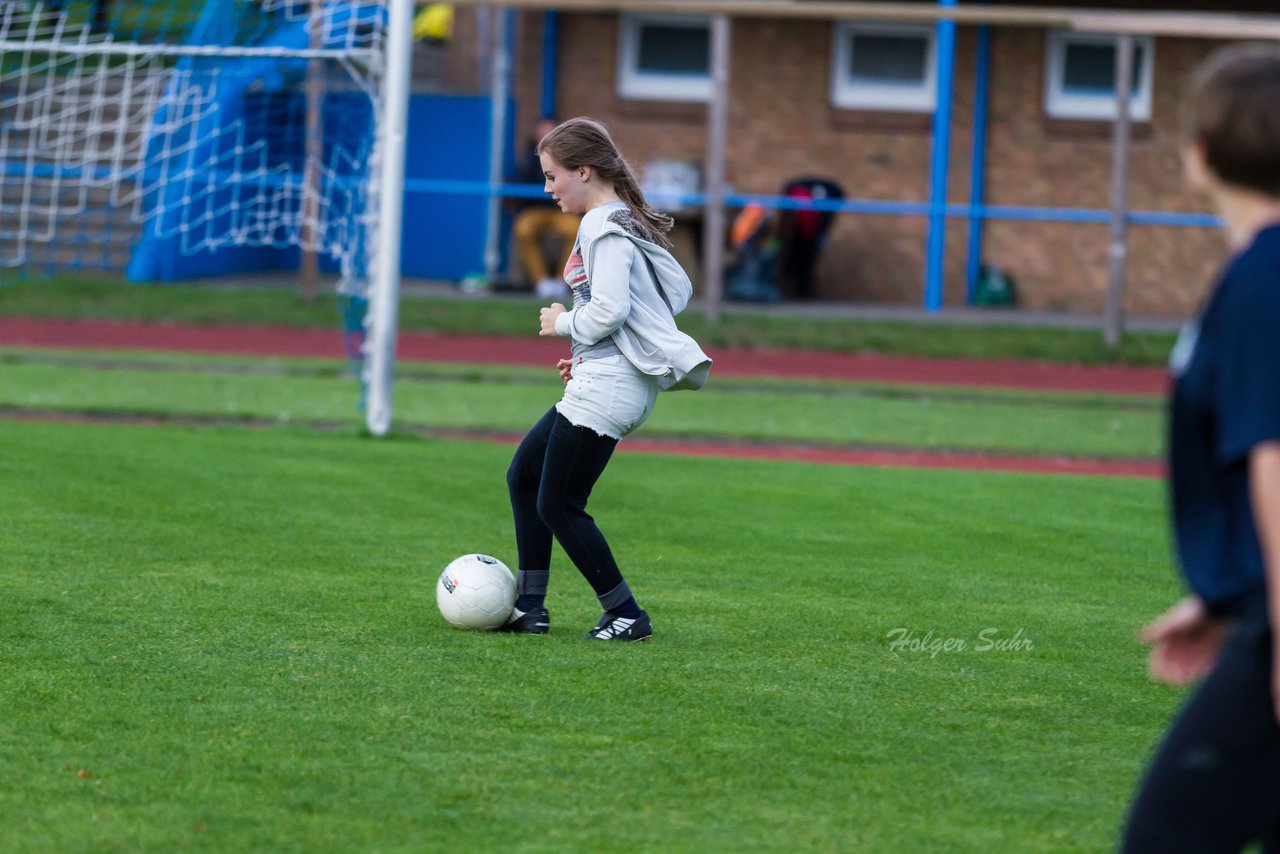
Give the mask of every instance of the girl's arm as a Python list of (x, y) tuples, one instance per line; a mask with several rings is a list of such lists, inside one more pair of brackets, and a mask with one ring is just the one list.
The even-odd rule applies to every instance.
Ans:
[(584, 305), (555, 318), (555, 332), (586, 344), (593, 344), (606, 338), (623, 325), (630, 313), (630, 283), (631, 267), (637, 251), (632, 241), (620, 235), (604, 235), (593, 242), (586, 251), (590, 252), (590, 278), (591, 300)]
[(1276, 631), (1277, 617), (1280, 613), (1280, 442), (1270, 441), (1255, 445), (1249, 455), (1249, 481), (1251, 504), (1265, 566), (1269, 617), (1271, 622), (1273, 651), (1272, 691), (1274, 712), (1280, 721), (1280, 632)]

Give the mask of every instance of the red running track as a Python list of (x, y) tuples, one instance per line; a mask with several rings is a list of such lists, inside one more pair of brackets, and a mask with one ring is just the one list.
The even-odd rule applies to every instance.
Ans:
[[(1167, 374), (1162, 369), (1108, 366), (1079, 366), (1007, 360), (940, 359), (887, 356), (874, 354), (789, 350), (781, 351), (708, 348), (716, 363), (712, 376), (774, 377), (974, 387), (1162, 396), (1167, 391)], [(289, 357), (342, 358), (341, 335), (335, 330), (270, 327), (199, 326), (112, 321), (0, 318), (0, 346), (101, 349), (130, 349)], [(501, 364), (550, 367), (568, 350), (564, 342), (553, 339), (402, 333), (398, 337), (397, 358), (409, 362)]]

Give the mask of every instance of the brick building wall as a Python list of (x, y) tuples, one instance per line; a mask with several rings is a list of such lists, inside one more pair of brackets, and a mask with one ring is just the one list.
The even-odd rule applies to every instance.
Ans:
[[(731, 53), (728, 172), (735, 190), (776, 193), (787, 178), (816, 174), (839, 182), (851, 197), (891, 201), (928, 200), (931, 139), (930, 115), (838, 110), (829, 101), (833, 24), (822, 21), (766, 21), (735, 20)], [(1011, 27), (992, 30), (985, 193), (988, 204), (1106, 209), (1109, 204), (1111, 147), (1109, 123), (1052, 119), (1044, 114), (1046, 31)], [(653, 159), (704, 160), (706, 137), (706, 106), (620, 98), (617, 85), (618, 15), (597, 13), (560, 14), (557, 104), (561, 117), (587, 114), (608, 124), (626, 155), (639, 168)], [(1095, 314), (1103, 309), (1107, 285), (1107, 226), (1101, 225), (990, 220), (985, 227), (983, 261), (1006, 269), (1017, 281), (1021, 306)], [(818, 269), (819, 299), (920, 305), (922, 299), (926, 221), (921, 217), (840, 215)], [(1130, 205), (1135, 210), (1205, 212), (1205, 203), (1182, 188), (1179, 137), (1180, 100), (1189, 70), (1216, 45), (1206, 40), (1162, 38), (1155, 40), (1152, 120), (1135, 126), (1131, 160)], [(1193, 310), (1222, 255), (1224, 240), (1215, 229), (1138, 226), (1131, 228), (1126, 308), (1133, 314), (1181, 316)], [(969, 196), (977, 28), (958, 29), (948, 189), (949, 202), (966, 202)], [(514, 77), (518, 128), (523, 139), (537, 117), (541, 90), (542, 14), (520, 15)], [(964, 304), (968, 223), (961, 218), (948, 221), (944, 302), (950, 306)], [(467, 59), (452, 58), (451, 68), (475, 67), (475, 52)], [(459, 15), (460, 28), (474, 46), (476, 30)]]
[[(1049, 119), (1043, 111), (1045, 31), (1007, 28), (993, 33), (987, 156), (986, 200), (991, 204), (1107, 209), (1109, 205), (1112, 148), (1110, 123)], [(1015, 222), (991, 222), (985, 231), (984, 257), (1013, 271), (1028, 307), (1101, 312), (1107, 289), (1107, 226), (1097, 225)], [(1184, 188), (1181, 173), (1180, 102), (1190, 70), (1216, 45), (1203, 40), (1161, 38), (1154, 41), (1152, 121), (1135, 124), (1130, 159), (1129, 202), (1133, 210), (1208, 212), (1205, 202)], [(1127, 309), (1136, 314), (1185, 315), (1198, 303), (1226, 245), (1217, 229), (1135, 226), (1130, 230)], [(959, 199), (968, 195), (952, 174), (951, 193)]]

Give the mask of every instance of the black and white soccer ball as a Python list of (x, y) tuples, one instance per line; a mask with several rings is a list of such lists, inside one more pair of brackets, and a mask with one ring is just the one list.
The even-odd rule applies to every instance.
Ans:
[(510, 569), (500, 560), (484, 554), (466, 554), (452, 561), (440, 575), (436, 590), (437, 603), (441, 614), (447, 622), (457, 628), (477, 630), (492, 630), (506, 623), (512, 612), (517, 595), (515, 579)]

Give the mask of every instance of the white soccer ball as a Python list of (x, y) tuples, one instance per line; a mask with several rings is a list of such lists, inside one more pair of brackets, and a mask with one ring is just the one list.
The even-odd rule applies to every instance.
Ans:
[(517, 595), (516, 581), (509, 568), (498, 559), (483, 554), (468, 554), (455, 559), (442, 572), (437, 584), (436, 595), (439, 610), (446, 621), (458, 629), (492, 630), (506, 623), (512, 612)]

